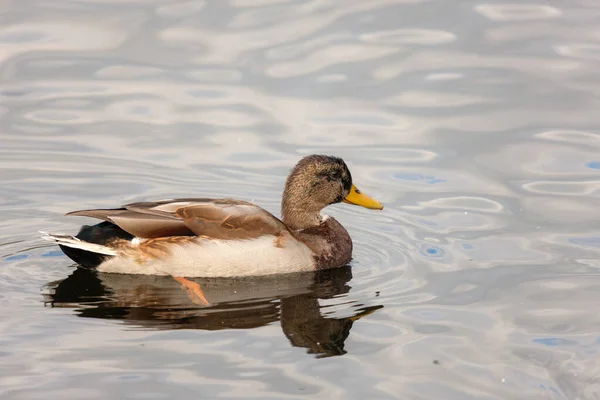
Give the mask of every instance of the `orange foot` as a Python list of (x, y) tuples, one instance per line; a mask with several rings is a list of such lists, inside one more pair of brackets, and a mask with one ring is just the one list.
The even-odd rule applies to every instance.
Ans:
[(203, 292), (199, 285), (195, 282), (189, 280), (183, 277), (172, 277), (182, 285), (182, 289), (186, 291), (188, 296), (193, 303), (208, 306), (210, 305)]

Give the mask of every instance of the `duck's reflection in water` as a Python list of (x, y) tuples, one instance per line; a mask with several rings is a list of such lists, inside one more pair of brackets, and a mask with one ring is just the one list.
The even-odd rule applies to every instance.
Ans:
[[(343, 303), (354, 311), (352, 316), (343, 318), (325, 317), (326, 311), (319, 305), (319, 299), (327, 299), (348, 293), (352, 287), (348, 284), (352, 277), (350, 266), (331, 270), (264, 277), (240, 278), (199, 278), (189, 279), (186, 286), (171, 277), (98, 273), (80, 268), (75, 270), (67, 279), (47, 283), (46, 304), (55, 307), (73, 307), (80, 317), (124, 320), (129, 325), (152, 329), (199, 329), (208, 330), (256, 328), (279, 320), (284, 334), (293, 346), (308, 348), (308, 352), (323, 357), (345, 354), (344, 344), (355, 321), (384, 306), (378, 305), (370, 306), (349, 302)], [(190, 284), (200, 288), (204, 298), (191, 289)]]

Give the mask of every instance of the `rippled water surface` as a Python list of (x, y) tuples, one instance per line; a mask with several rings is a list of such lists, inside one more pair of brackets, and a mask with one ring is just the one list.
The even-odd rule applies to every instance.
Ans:
[[(199, 1), (24, 0), (0, 3), (0, 398), (9, 399), (329, 398), (338, 399), (600, 399), (600, 24), (600, 2), (593, 0), (520, 2), (456, 0), (352, 1), (229, 0)], [(326, 211), (347, 226), (356, 246), (351, 266), (322, 274), (301, 274), (260, 279), (198, 280), (210, 304), (206, 306), (170, 278), (99, 274), (76, 269), (57, 247), (39, 239), (38, 230), (73, 233), (87, 220), (62, 215), (74, 209), (115, 206), (133, 201), (185, 196), (235, 197), (253, 201), (278, 215), (280, 193), (288, 171), (300, 157), (312, 153), (336, 154), (347, 161), (357, 186), (386, 205), (381, 213), (337, 204)]]

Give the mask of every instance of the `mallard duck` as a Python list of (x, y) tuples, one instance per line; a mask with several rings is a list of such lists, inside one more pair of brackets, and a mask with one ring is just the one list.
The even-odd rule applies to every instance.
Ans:
[(170, 275), (174, 277), (219, 277), (252, 276), (335, 268), (349, 264), (352, 254), (352, 240), (345, 228), (334, 218), (321, 214), (321, 210), (329, 205), (342, 202), (377, 210), (384, 209), (380, 203), (364, 194), (353, 185), (350, 170), (341, 158), (321, 155), (311, 155), (301, 159), (287, 177), (282, 198), (281, 220), (251, 202), (230, 199), (188, 198), (134, 203), (113, 209), (98, 209), (74, 211), (66, 215), (96, 218), (105, 221), (93, 226), (84, 226), (76, 236), (43, 233), (45, 238), (58, 244), (64, 253), (78, 264), (104, 272), (157, 275)]

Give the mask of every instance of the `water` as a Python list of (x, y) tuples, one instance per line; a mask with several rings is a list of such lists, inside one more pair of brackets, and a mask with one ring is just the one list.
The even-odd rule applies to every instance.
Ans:
[[(594, 0), (525, 2), (433, 1), (277, 1), (261, 0), (195, 1), (26, 0), (0, 3), (0, 395), (2, 399), (70, 398), (87, 399), (231, 398), (432, 399), (600, 399), (600, 272), (600, 206), (600, 71), (600, 3)], [(282, 185), (290, 168), (300, 157), (312, 153), (336, 154), (347, 160), (357, 186), (386, 205), (381, 213), (338, 204), (326, 211), (346, 225), (356, 243), (352, 267), (326, 273), (243, 280), (200, 280), (211, 306), (200, 305), (170, 278), (99, 275), (75, 269), (58, 248), (38, 239), (37, 230), (72, 233), (89, 220), (61, 215), (74, 209), (115, 206), (133, 201), (183, 196), (229, 196), (254, 201), (277, 215)]]

